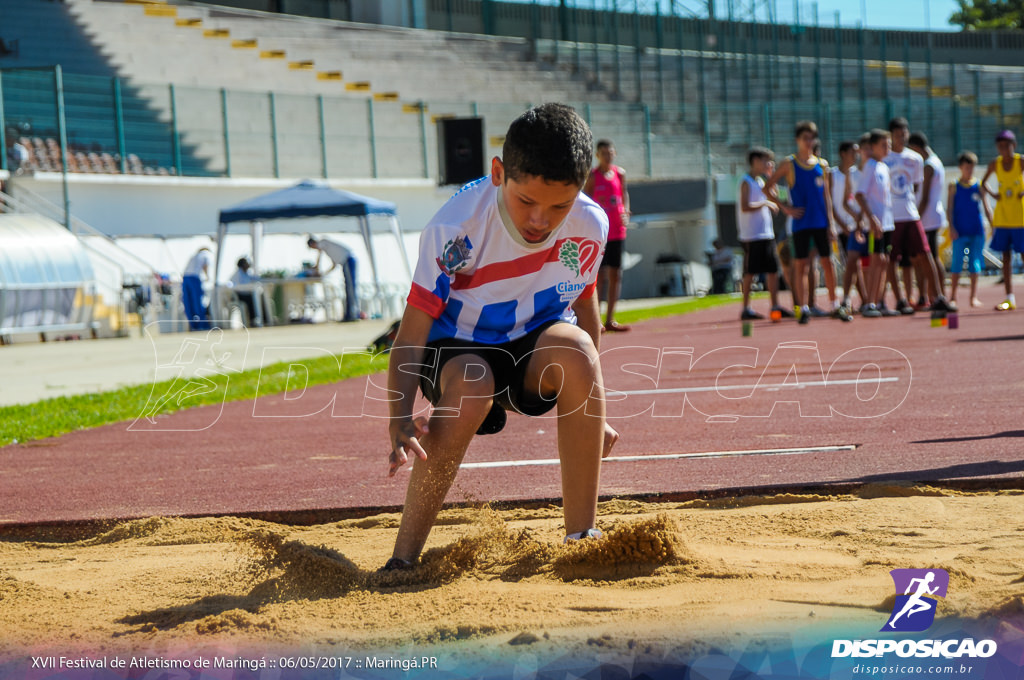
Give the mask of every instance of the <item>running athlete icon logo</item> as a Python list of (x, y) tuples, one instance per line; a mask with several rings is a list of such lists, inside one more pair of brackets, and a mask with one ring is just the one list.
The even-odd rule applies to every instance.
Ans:
[(454, 274), (467, 266), (471, 256), (472, 244), (467, 236), (461, 236), (453, 240), (449, 240), (446, 244), (441, 257), (435, 258), (437, 264), (441, 271), (450, 276)]
[(936, 597), (946, 597), (950, 575), (943, 569), (894, 569), (890, 573), (894, 581), (897, 594), (890, 618), (880, 631), (920, 632), (929, 628), (934, 621), (937, 605)]
[(599, 242), (589, 239), (572, 238), (566, 240), (559, 249), (559, 259), (561, 263), (575, 273), (577, 277), (587, 276), (597, 261), (600, 250)]

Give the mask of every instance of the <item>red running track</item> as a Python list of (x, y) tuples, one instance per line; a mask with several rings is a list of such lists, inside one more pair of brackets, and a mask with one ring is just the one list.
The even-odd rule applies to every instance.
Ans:
[[(1020, 483), (1024, 478), (1024, 313), (961, 312), (959, 329), (933, 328), (927, 314), (892, 319), (816, 320), (809, 324), (754, 322), (752, 337), (742, 337), (737, 305), (634, 325), (634, 332), (604, 336), (602, 359), (610, 394), (609, 415), (623, 437), (602, 469), (602, 496), (688, 495), (900, 480)], [(378, 376), (311, 388), (289, 400), (279, 396), (185, 410), (133, 429), (122, 423), (0, 449), (0, 521), (8, 525), (132, 518), (151, 515), (280, 514), (296, 520), (401, 505), (406, 472), (386, 478), (386, 428), (374, 384)], [(557, 499), (561, 493), (555, 441), (556, 419), (514, 416), (500, 435), (475, 438), (448, 501)]]

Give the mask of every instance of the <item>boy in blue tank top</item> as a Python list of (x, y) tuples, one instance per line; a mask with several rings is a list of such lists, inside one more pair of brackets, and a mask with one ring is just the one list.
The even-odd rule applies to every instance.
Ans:
[(765, 187), (766, 193), (781, 180), (786, 180), (792, 205), (778, 203), (780, 209), (792, 218), (792, 236), (795, 260), (792, 287), (794, 302), (800, 309), (799, 322), (804, 325), (810, 321), (809, 302), (811, 291), (805, 289), (808, 269), (813, 265), (811, 258), (812, 246), (819, 256), (831, 305), (833, 317), (846, 321), (852, 321), (849, 311), (840, 306), (836, 291), (836, 278), (831, 259), (833, 233), (830, 176), (827, 162), (814, 154), (813, 150), (818, 137), (817, 125), (811, 121), (799, 121), (794, 129), (798, 151), (783, 161)]
[(992, 224), (992, 213), (980, 183), (973, 175), (978, 161), (977, 155), (966, 150), (958, 158), (958, 166), (961, 174), (958, 180), (949, 186), (947, 211), (950, 219), (950, 235), (953, 241), (951, 268), (951, 288), (950, 301), (955, 303), (964, 260), (968, 258), (968, 267), (970, 279), (970, 307), (979, 307), (981, 303), (977, 296), (978, 277), (984, 265), (982, 255), (985, 244), (985, 228), (983, 218)]

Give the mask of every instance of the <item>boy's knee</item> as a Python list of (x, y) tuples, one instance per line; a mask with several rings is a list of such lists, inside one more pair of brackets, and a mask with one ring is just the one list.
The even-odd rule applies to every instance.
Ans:
[[(440, 377), (442, 395), (448, 401), (469, 398), (479, 403), (495, 396), (495, 379), (490, 365), (481, 357), (471, 354), (465, 354), (454, 358), (445, 364)], [(487, 401), (487, 409), (491, 402)]]

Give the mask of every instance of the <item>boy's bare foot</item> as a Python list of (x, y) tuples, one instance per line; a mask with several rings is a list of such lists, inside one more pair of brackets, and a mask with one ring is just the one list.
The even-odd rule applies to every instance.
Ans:
[(972, 298), (970, 305), (972, 307), (981, 307), (983, 303), (979, 299), (975, 297), (976, 298)]
[(631, 327), (627, 325), (623, 325), (613, 321), (604, 325), (604, 329), (609, 332), (627, 332), (631, 330)]

